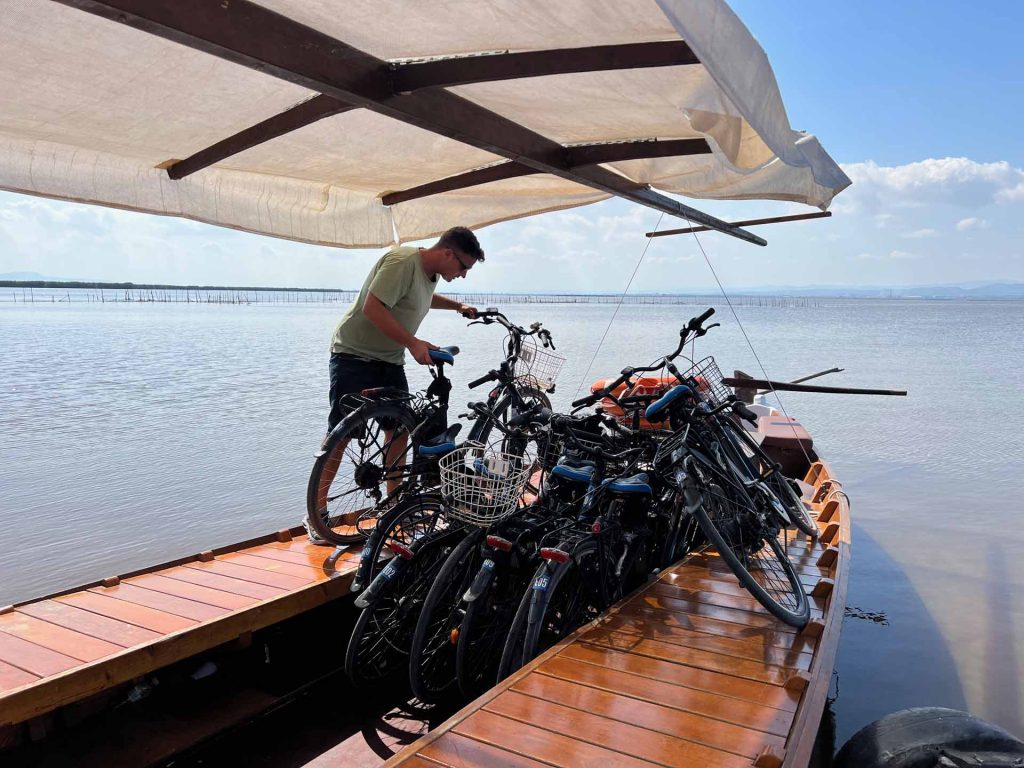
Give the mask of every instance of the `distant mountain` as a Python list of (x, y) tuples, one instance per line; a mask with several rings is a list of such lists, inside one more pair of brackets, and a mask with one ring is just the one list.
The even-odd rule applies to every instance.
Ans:
[(0, 281), (31, 281), (54, 282), (91, 282), (77, 279), (62, 277), (46, 276), (36, 272), (11, 272), (7, 273), (0, 273)]

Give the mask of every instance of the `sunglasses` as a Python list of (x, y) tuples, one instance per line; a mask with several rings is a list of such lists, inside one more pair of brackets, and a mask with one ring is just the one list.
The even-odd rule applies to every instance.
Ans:
[(468, 272), (470, 268), (474, 265), (474, 261), (467, 264), (459, 255), (458, 252), (452, 249), (451, 252), (460, 265), (462, 270)]

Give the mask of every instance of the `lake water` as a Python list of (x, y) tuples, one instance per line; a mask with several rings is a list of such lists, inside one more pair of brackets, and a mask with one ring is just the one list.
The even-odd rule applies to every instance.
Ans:
[[(327, 342), (344, 305), (271, 303), (234, 305), (84, 302), (49, 303), (47, 292), (35, 291), (36, 303), (0, 301), (0, 606), (297, 524), (303, 515), (306, 479), (327, 418)], [(1024, 418), (1019, 398), (1024, 367), (1024, 304), (1009, 302), (847, 301), (821, 299), (792, 306), (736, 307), (767, 374), (785, 380), (834, 366), (847, 369), (820, 383), (910, 390), (909, 398), (784, 394), (785, 409), (806, 425), (851, 496), (854, 527), (849, 607), (884, 619), (846, 618), (837, 669), (837, 736), (840, 741), (877, 716), (911, 705), (942, 705), (971, 710), (1023, 736), (1024, 568), (1021, 506)], [(554, 403), (565, 406), (580, 386), (629, 364), (643, 364), (674, 348), (679, 326), (706, 306), (623, 306), (589, 373), (585, 373), (615, 307), (578, 305), (505, 305), (506, 314), (521, 324), (542, 320), (568, 358)], [(453, 414), (470, 396), (463, 385), (500, 361), (502, 336), (498, 327), (467, 327), (452, 313), (433, 312), (420, 336), (464, 349), (453, 370)], [(722, 326), (700, 341), (696, 352), (716, 355), (724, 370), (762, 371), (725, 303), (717, 301)], [(425, 384), (423, 369), (410, 370), (411, 384)]]

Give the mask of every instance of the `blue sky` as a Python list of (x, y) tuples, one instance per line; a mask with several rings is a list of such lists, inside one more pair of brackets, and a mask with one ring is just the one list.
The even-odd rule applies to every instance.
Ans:
[[(798, 3), (733, 0), (732, 6), (762, 44), (772, 62), (793, 127), (814, 133), (855, 182), (833, 204), (833, 219), (760, 228), (770, 245), (762, 249), (715, 234), (657, 239), (650, 244), (633, 290), (689, 291), (706, 289), (714, 284), (701, 247), (728, 288), (815, 285), (907, 285), (1024, 279), (1024, 144), (1019, 135), (1024, 116), (1024, 58), (1019, 41), (1024, 22), (1024, 2), (943, 3), (901, 2)], [(356, 287), (380, 251), (349, 251), (301, 245), (180, 220), (0, 193), (0, 273), (27, 271), (68, 278), (147, 282)], [(648, 241), (642, 233), (655, 227), (660, 214), (615, 200), (588, 207), (484, 228), (478, 233), (490, 258), (460, 289), (621, 291)], [(695, 206), (724, 218), (753, 218), (800, 210), (795, 206), (762, 202), (716, 203), (696, 201)], [(662, 229), (681, 225), (665, 218)]]

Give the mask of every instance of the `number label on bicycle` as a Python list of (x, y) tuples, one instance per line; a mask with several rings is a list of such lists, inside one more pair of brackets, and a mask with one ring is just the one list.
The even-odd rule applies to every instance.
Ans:
[(380, 572), (380, 577), (385, 580), (390, 580), (398, 573), (398, 566), (396, 562), (392, 561)]
[(550, 580), (550, 577), (547, 573), (535, 579), (533, 586), (533, 589), (537, 591), (546, 591), (548, 588)]

